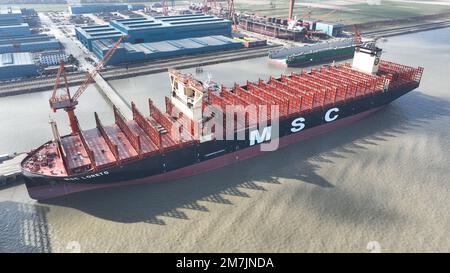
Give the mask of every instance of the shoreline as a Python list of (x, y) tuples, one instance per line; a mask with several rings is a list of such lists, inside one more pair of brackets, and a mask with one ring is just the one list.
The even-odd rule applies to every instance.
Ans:
[[(219, 52), (206, 53), (167, 59), (162, 59), (149, 62), (127, 65), (123, 65), (104, 69), (100, 74), (107, 80), (111, 80), (122, 79), (163, 72), (170, 68), (182, 69), (208, 65), (220, 63), (231, 62), (238, 60), (249, 59), (267, 56), (269, 50), (282, 45), (268, 45), (262, 47), (244, 48)], [(54, 83), (54, 76), (49, 77), (26, 79), (13, 82), (0, 83), (0, 97), (12, 96), (52, 90)], [(428, 22), (407, 26), (397, 26), (385, 29), (380, 29), (365, 31), (362, 32), (363, 36), (374, 38), (390, 37), (450, 27), (450, 20), (444, 20), (442, 21)], [(85, 72), (76, 72), (67, 74), (69, 86), (74, 86), (82, 84), (85, 78)]]
[[(107, 68), (99, 73), (107, 80), (112, 80), (121, 79), (163, 72), (170, 68), (182, 69), (207, 65), (229, 62), (266, 56), (269, 50), (279, 47), (279, 45), (269, 45), (261, 47), (247, 48), (200, 54), (159, 60), (147, 62), (119, 66)], [(54, 86), (55, 75), (49, 77), (26, 79), (13, 82), (0, 83), (0, 98), (4, 97), (52, 90)], [(86, 73), (84, 72), (67, 73), (69, 87), (82, 84), (84, 82)]]

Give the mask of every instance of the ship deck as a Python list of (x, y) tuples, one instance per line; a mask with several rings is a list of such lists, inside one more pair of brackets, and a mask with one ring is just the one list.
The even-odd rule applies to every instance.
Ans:
[(113, 125), (105, 127), (105, 130), (108, 136), (112, 141), (116, 146), (117, 144), (119, 159), (122, 160), (126, 160), (131, 159), (137, 156), (138, 154), (135, 150), (130, 142), (127, 138), (126, 136), (116, 124)]
[(86, 138), (89, 149), (93, 151), (96, 163), (99, 166), (105, 166), (113, 164), (116, 161), (114, 156), (107, 144), (105, 140), (102, 136), (98, 128), (95, 128), (84, 131), (84, 134)]
[(133, 120), (128, 122), (128, 124), (131, 130), (136, 134), (140, 136), (141, 145), (142, 151), (143, 154), (147, 155), (158, 151), (158, 148), (145, 133), (141, 127)]
[(74, 170), (82, 169), (90, 164), (90, 160), (86, 150), (83, 145), (81, 139), (79, 135), (72, 135), (61, 138), (61, 144), (64, 148), (67, 168)]
[(58, 155), (58, 150), (56, 142), (50, 142), (45, 144), (38, 149), (33, 153), (30, 154), (22, 163), (22, 168), (32, 173), (51, 176), (62, 177), (67, 176), (67, 172), (63, 162), (60, 155)]
[[(133, 120), (125, 120), (118, 110), (114, 107), (115, 123), (104, 127), (96, 114), (96, 128), (78, 131), (71, 135), (60, 137), (60, 146), (57, 141), (48, 143), (32, 153), (24, 160), (22, 167), (28, 171), (50, 176), (67, 176), (101, 169), (128, 161), (135, 160), (155, 153), (159, 153), (193, 144), (199, 141), (199, 136), (194, 136), (192, 131), (185, 129), (184, 124), (198, 124), (182, 115), (173, 118), (170, 113), (161, 111), (149, 100), (149, 116), (143, 116), (132, 102)], [(290, 116), (312, 111), (341, 103), (347, 103), (356, 99), (382, 92), (394, 92), (400, 87), (420, 82), (423, 69), (409, 67), (389, 62), (381, 61), (378, 75), (366, 74), (352, 69), (348, 63), (334, 66), (326, 66), (306, 72), (294, 73), (265, 81), (249, 82), (245, 85), (235, 85), (229, 89), (222, 86), (220, 93), (208, 93), (209, 101), (203, 104), (214, 104), (226, 112), (229, 105), (242, 106), (278, 106), (280, 119)], [(244, 115), (246, 121), (235, 124), (235, 130), (240, 130), (252, 125), (271, 119), (271, 114), (269, 110), (265, 116)], [(166, 111), (175, 107), (166, 100)]]

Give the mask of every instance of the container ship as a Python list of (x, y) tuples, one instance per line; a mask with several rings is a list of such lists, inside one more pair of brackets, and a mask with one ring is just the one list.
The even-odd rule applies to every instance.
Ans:
[[(104, 126), (95, 112), (96, 128), (82, 130), (71, 106), (66, 109), (72, 130), (71, 134), (60, 136), (56, 122), (50, 122), (54, 138), (29, 153), (21, 164), (29, 195), (34, 199), (41, 200), (92, 189), (178, 179), (221, 167), (324, 133), (341, 126), (356, 122), (418, 87), (422, 78), (423, 69), (398, 64), (380, 59), (382, 50), (376, 47), (359, 45), (351, 64), (326, 65), (320, 68), (247, 83), (243, 85), (236, 84), (229, 88), (209, 81), (201, 82), (189, 74), (184, 74), (176, 70), (169, 70), (171, 89), (165, 100), (166, 111), (159, 110), (152, 101), (148, 102), (149, 114), (144, 114), (131, 102), (133, 119), (126, 120), (117, 107), (112, 107), (116, 123)], [(249, 114), (252, 107), (257, 109), (257, 115)]]
[(301, 67), (333, 61), (343, 60), (353, 58), (356, 44), (354, 38), (348, 38), (335, 41), (299, 47), (287, 48), (283, 48), (269, 53), (269, 62), (286, 67)]

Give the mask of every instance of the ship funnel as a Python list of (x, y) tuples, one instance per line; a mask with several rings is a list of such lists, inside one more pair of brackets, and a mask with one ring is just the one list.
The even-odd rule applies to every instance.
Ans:
[(359, 45), (355, 46), (355, 52), (352, 65), (352, 68), (356, 69), (369, 74), (376, 74), (378, 71), (379, 65), (382, 49), (378, 48), (372, 43), (367, 44)]

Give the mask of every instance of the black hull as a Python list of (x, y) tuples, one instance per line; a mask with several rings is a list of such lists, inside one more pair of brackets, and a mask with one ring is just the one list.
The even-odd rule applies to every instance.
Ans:
[[(251, 146), (247, 136), (250, 132), (246, 131), (246, 140), (217, 140), (191, 145), (175, 150), (115, 166), (95, 172), (67, 177), (55, 177), (38, 175), (23, 171), (25, 176), (26, 184), (30, 197), (39, 200), (51, 198), (75, 192), (98, 188), (141, 183), (169, 180), (192, 175), (227, 165), (237, 161), (252, 157), (262, 153), (259, 144)], [(400, 89), (390, 91), (323, 108), (312, 112), (293, 115), (279, 121), (279, 143), (283, 146), (329, 131), (337, 127), (345, 125), (360, 119), (418, 87), (417, 83), (409, 86), (404, 86)], [(305, 127), (299, 132), (292, 132), (292, 122), (299, 117), (303, 117)], [(327, 122), (324, 117), (327, 111), (332, 108), (339, 108), (337, 119)]]
[(341, 61), (353, 58), (355, 56), (352, 54), (350, 55), (344, 55), (336, 56), (332, 56), (328, 58), (323, 58), (319, 60), (309, 61), (307, 61), (295, 63), (286, 64), (286, 67), (290, 67), (301, 68), (314, 65), (322, 64), (334, 61)]

